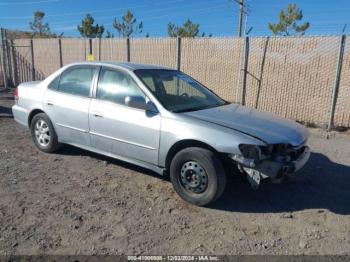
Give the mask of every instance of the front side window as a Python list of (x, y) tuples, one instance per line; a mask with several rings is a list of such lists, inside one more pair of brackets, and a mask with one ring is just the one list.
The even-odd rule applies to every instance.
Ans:
[[(134, 70), (135, 73), (158, 99), (167, 110), (174, 112), (182, 112), (200, 110), (223, 105), (227, 103), (212, 92), (196, 81), (182, 72), (174, 70), (150, 69), (143, 69), (141, 70)], [(149, 79), (152, 79), (152, 85), (150, 85)]]
[(58, 89), (58, 91), (81, 96), (85, 97), (89, 97), (92, 84), (93, 76), (96, 68), (84, 67), (81, 68), (79, 67), (76, 68), (68, 69), (67, 71), (63, 72), (60, 78)]
[(145, 97), (143, 93), (133, 79), (128, 74), (123, 72), (110, 69), (102, 69), (100, 73), (97, 89), (96, 98), (99, 99), (108, 101), (124, 105), (126, 105), (126, 97), (137, 97), (145, 99)]

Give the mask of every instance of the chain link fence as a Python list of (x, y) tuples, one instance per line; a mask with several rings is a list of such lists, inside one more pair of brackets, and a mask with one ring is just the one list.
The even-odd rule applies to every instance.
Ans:
[(2, 36), (2, 65), (0, 74), (2, 81), (6, 81), (7, 86), (15, 86), (22, 82), (43, 79), (59, 68), (70, 63), (80, 61), (86, 61), (91, 50), (95, 60), (100, 61), (126, 61), (138, 63), (157, 64), (180, 70), (192, 76), (211, 89), (220, 96), (229, 101), (239, 103), (265, 111), (273, 112), (284, 117), (306, 123), (332, 127), (350, 127), (350, 39), (343, 36), (319, 36), (315, 37), (256, 37), (238, 38), (234, 37), (220, 38), (160, 38), (126, 39), (121, 38), (101, 39), (64, 38), (60, 39), (15, 39), (11, 41)]
[(317, 122), (323, 124), (327, 123), (328, 119), (336, 71), (339, 38), (335, 37), (296, 37), (294, 38), (254, 38), (249, 40), (249, 56), (247, 72), (246, 97), (245, 99), (248, 106), (255, 107), (262, 110), (272, 112), (287, 118), (294, 119), (304, 122)]

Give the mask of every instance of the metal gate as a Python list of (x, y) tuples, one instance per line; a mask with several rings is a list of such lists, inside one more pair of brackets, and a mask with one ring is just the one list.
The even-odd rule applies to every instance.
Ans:
[[(8, 37), (8, 30), (1, 28), (0, 33), (0, 52), (1, 50), (0, 59), (1, 64), (0, 73), (0, 88), (8, 89), (17, 86), (21, 82), (32, 81), (36, 79), (36, 74), (33, 61), (34, 60), (33, 47), (32, 40), (29, 40), (30, 45), (15, 45), (13, 40)], [(27, 55), (23, 55), (24, 52)]]

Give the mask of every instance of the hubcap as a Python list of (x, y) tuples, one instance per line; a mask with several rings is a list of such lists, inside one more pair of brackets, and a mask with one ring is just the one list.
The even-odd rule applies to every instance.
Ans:
[(194, 193), (201, 193), (205, 191), (207, 187), (208, 181), (207, 175), (204, 169), (198, 162), (194, 161), (189, 161), (185, 163), (184, 163), (181, 169), (180, 178), (181, 185), (188, 191)]
[(50, 132), (48, 124), (42, 119), (41, 119), (36, 122), (34, 132), (35, 132), (35, 136), (37, 141), (41, 146), (45, 147), (49, 144), (50, 140)]

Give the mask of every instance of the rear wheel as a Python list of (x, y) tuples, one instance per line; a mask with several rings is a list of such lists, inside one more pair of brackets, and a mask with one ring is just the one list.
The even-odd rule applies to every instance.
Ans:
[(220, 160), (214, 153), (207, 149), (195, 147), (191, 147), (182, 150), (177, 153), (173, 159), (170, 166), (170, 176), (174, 189), (180, 196), (182, 198), (188, 202), (200, 206), (206, 205), (213, 202), (219, 198), (224, 191), (226, 184), (226, 177), (224, 169)]
[(52, 123), (49, 118), (45, 113), (39, 113), (34, 116), (31, 122), (30, 128), (32, 137), (35, 144), (40, 150), (48, 153), (53, 152), (59, 149), (61, 145), (58, 141), (57, 135), (52, 124)]

